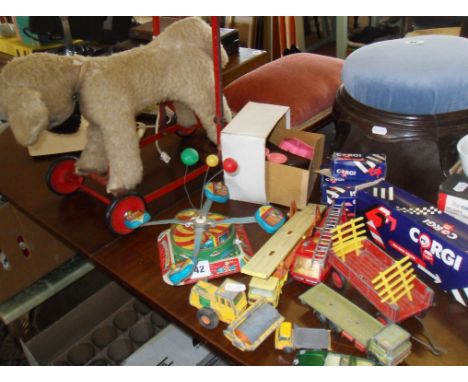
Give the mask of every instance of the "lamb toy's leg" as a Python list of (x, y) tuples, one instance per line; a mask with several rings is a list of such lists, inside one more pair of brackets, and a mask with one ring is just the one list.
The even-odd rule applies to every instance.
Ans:
[(226, 123), (229, 123), (232, 119), (232, 113), (227, 102), (226, 98), (223, 95), (223, 109), (224, 119)]
[[(217, 130), (215, 118), (216, 114), (215, 98), (213, 88), (205, 84), (197, 84), (195, 80), (194, 83), (191, 84), (193, 91), (188, 90), (181, 101), (187, 107), (195, 113), (206, 131), (208, 137), (213, 143), (217, 144)], [(232, 115), (226, 100), (223, 96), (224, 118), (226, 122), (230, 122), (232, 118)], [(180, 109), (177, 106), (177, 111)], [(199, 89), (206, 89), (203, 91)]]
[(109, 180), (107, 186), (107, 192), (115, 195), (135, 188), (141, 182), (143, 174), (143, 167), (140, 154), (139, 141), (135, 126), (135, 120), (133, 114), (117, 114), (112, 116), (108, 123), (101, 125), (102, 137), (103, 135), (105, 150), (109, 163)]
[(182, 103), (178, 102), (173, 102), (177, 119), (177, 122), (180, 126), (185, 127), (190, 127), (196, 124), (197, 120), (192, 110), (186, 106)]
[(76, 173), (80, 175), (87, 175), (93, 172), (100, 174), (104, 174), (108, 169), (108, 161), (106, 156), (102, 134), (99, 128), (95, 124), (91, 124), (84, 120), (82, 120), (82, 125), (87, 124), (87, 143), (79, 159), (76, 164), (75, 169)]

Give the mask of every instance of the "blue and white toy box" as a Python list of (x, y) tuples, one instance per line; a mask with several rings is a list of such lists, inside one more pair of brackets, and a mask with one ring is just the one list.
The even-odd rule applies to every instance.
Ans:
[(444, 290), (451, 293), (458, 302), (466, 307), (468, 306), (468, 231), (466, 225), (441, 211), (427, 202), (387, 182), (383, 181), (377, 185), (357, 192), (356, 199), (356, 215), (365, 217), (367, 226), (373, 239), (390, 254), (399, 258), (405, 255), (409, 256), (415, 265), (415, 269), (429, 277), (437, 285)]
[(348, 212), (354, 214), (355, 212), (355, 198), (356, 194), (355, 187), (361, 183), (351, 182), (346, 179), (331, 177), (332, 176), (321, 175), (321, 203), (324, 204), (330, 205), (334, 203), (340, 204), (344, 204)]
[(335, 177), (345, 179), (356, 182), (367, 182), (376, 180), (381, 178), (385, 178), (386, 172), (386, 156), (383, 154), (372, 154), (350, 153), (333, 153), (332, 160), (332, 176)]

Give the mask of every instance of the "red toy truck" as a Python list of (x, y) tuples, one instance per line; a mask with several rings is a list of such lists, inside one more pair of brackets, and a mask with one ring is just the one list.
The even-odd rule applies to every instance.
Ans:
[(342, 205), (333, 204), (328, 209), (324, 217), (312, 236), (306, 238), (300, 241), (293, 251), (291, 255), (293, 257), (292, 264), (290, 271), (291, 277), (300, 282), (310, 285), (316, 285), (324, 280), (329, 270), (328, 257), (332, 244), (332, 229), (344, 221), (345, 217)]
[(398, 323), (410, 317), (420, 314), (432, 306), (434, 293), (433, 290), (417, 278), (414, 277), (412, 291), (412, 302), (406, 295), (399, 299), (397, 303), (391, 303), (383, 301), (372, 284), (372, 280), (382, 272), (384, 272), (395, 263), (394, 259), (390, 257), (387, 253), (368, 239), (362, 241), (363, 247), (359, 251), (359, 255), (355, 252), (349, 253), (344, 261), (332, 251), (329, 256), (329, 263), (333, 269), (331, 275), (333, 283), (337, 289), (344, 289), (348, 282), (365, 297), (368, 301), (372, 303), (387, 320)]

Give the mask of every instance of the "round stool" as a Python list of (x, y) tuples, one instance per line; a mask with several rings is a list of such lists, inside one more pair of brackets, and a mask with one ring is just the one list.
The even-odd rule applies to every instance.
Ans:
[(229, 84), (223, 91), (229, 105), (234, 112), (238, 112), (250, 101), (255, 102), (289, 106), (291, 111), (291, 128), (300, 130), (317, 125), (329, 116), (331, 120), (331, 110), (337, 90), (341, 83), (341, 72), (343, 60), (331, 57), (308, 53), (298, 53), (282, 57), (258, 68), (246, 74)]
[[(448, 174), (449, 167), (456, 159), (455, 145), (457, 140), (468, 132), (468, 39), (452, 36), (437, 36), (433, 35), (385, 41), (366, 46), (355, 51), (345, 61), (342, 73), (343, 84), (338, 91), (333, 109), (333, 116), (336, 122), (337, 134), (335, 148), (340, 149), (349, 133), (351, 126), (359, 128), (365, 137), (378, 142), (391, 143), (426, 139), (435, 143), (438, 153), (440, 168), (444, 175)], [(398, 145), (380, 145), (382, 152), (394, 157), (399, 155)], [(405, 171), (405, 167), (400, 167), (398, 171)], [(417, 156), (416, 150), (412, 155)], [(433, 174), (435, 180), (439, 178)]]

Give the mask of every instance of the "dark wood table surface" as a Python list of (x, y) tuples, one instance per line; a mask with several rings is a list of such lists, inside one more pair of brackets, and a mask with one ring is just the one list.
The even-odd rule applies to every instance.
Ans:
[[(196, 309), (187, 304), (190, 286), (173, 287), (164, 283), (161, 276), (156, 240), (158, 233), (166, 227), (150, 227), (141, 229), (125, 237), (115, 238), (108, 231), (104, 223), (105, 205), (81, 192), (64, 197), (50, 193), (44, 181), (44, 175), (50, 162), (55, 157), (31, 159), (25, 149), (16, 144), (10, 130), (0, 136), (0, 193), (39, 224), (85, 256), (132, 292), (168, 318), (185, 329), (212, 349), (236, 364), (247, 365), (290, 365), (294, 357), (275, 350), (272, 335), (255, 352), (242, 352), (233, 347), (222, 333), (223, 325), (212, 331), (203, 329), (196, 320)], [(411, 365), (468, 365), (468, 311), (447, 295), (434, 287), (437, 306), (430, 310), (423, 320), (425, 328), (439, 346), (447, 352), (441, 356), (436, 356), (414, 341), (413, 351), (405, 363)], [(289, 279), (285, 286), (278, 309), (288, 320), (305, 327), (321, 327), (311, 310), (299, 302), (298, 296), (309, 287)], [(145, 168), (145, 181), (137, 190), (144, 193), (167, 181), (183, 174), (184, 169), (176, 158), (171, 165), (163, 165), (157, 157), (154, 147), (150, 146), (143, 149)], [(182, 189), (149, 205), (149, 211), (157, 218), (173, 217), (178, 211), (189, 206)], [(175, 136), (167, 136), (160, 144), (176, 157), (182, 147), (190, 146), (197, 147), (202, 154), (214, 150), (201, 134), (182, 140)], [(243, 216), (253, 214), (257, 207), (251, 204), (231, 201), (224, 205), (215, 205), (213, 209), (228, 216)], [(251, 224), (245, 227), (253, 248), (257, 250), (268, 237), (258, 226)], [(361, 355), (346, 339), (334, 337), (332, 346), (334, 351)], [(351, 288), (345, 295), (371, 313), (376, 311)], [(424, 334), (420, 323), (413, 318), (402, 324), (411, 333), (420, 336)], [(235, 280), (248, 283), (248, 276), (234, 275)], [(195, 200), (200, 192), (194, 190)], [(193, 182), (190, 187), (200, 186)]]

